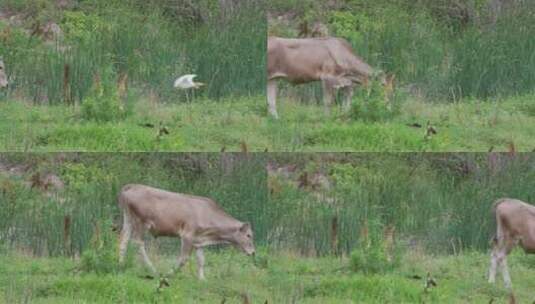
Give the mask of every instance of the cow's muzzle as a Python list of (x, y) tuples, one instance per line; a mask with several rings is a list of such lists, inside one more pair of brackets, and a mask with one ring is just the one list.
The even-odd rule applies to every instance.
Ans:
[(253, 250), (244, 250), (246, 255), (254, 257), (255, 255), (255, 249), (251, 249)]

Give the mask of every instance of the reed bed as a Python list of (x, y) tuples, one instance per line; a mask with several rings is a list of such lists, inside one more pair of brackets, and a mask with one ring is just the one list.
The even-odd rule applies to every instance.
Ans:
[[(0, 203), (1, 207), (0, 239), (3, 246), (20, 249), (38, 255), (50, 256), (63, 255), (78, 255), (90, 246), (91, 240), (101, 234), (113, 231), (118, 232), (122, 224), (122, 217), (117, 202), (117, 196), (124, 185), (130, 183), (140, 183), (177, 192), (209, 197), (217, 201), (227, 213), (240, 220), (252, 222), (258, 242), (261, 245), (268, 230), (269, 221), (261, 216), (267, 205), (267, 194), (264, 187), (266, 176), (262, 166), (262, 158), (254, 158), (236, 154), (221, 155), (217, 154), (74, 154), (66, 155), (67, 160), (57, 160), (63, 156), (56, 154), (16, 154), (0, 156), (1, 162), (15, 163), (27, 169), (22, 175), (15, 176), (0, 174)], [(46, 174), (46, 172), (57, 174), (65, 183), (65, 190), (47, 195), (45, 191), (27, 183), (37, 174)], [(154, 243), (165, 252), (176, 252), (180, 242), (175, 239)]]
[[(294, 14), (279, 21), (275, 17), (270, 21), (270, 34), (295, 37), (306, 23), (310, 29), (317, 20), (328, 26), (331, 35), (345, 38), (351, 43), (356, 53), (373, 66), (386, 72), (396, 74), (397, 85), (425, 97), (429, 101), (460, 101), (471, 98), (490, 99), (533, 93), (535, 69), (534, 42), (531, 38), (535, 33), (534, 4), (530, 1), (513, 1), (497, 15), (484, 0), (461, 4), (447, 0), (430, 2), (405, 0), (393, 1), (377, 1), (372, 4), (366, 1), (357, 0), (338, 4), (310, 1), (273, 1), (270, 6), (272, 17), (283, 16), (290, 9)], [(291, 92), (305, 102), (321, 99), (318, 88), (297, 88)]]
[[(17, 248), (41, 255), (77, 255), (87, 248), (101, 227), (117, 233), (121, 225), (121, 216), (116, 200), (121, 187), (128, 183), (141, 183), (173, 191), (214, 198), (230, 215), (253, 224), (256, 246), (314, 256), (348, 254), (356, 248), (366, 246), (371, 242), (384, 242), (387, 229), (394, 230), (393, 237), (400, 248), (420, 248), (433, 253), (460, 253), (467, 250), (486, 250), (495, 229), (490, 207), (497, 198), (510, 197), (533, 203), (535, 194), (528, 181), (534, 178), (534, 159), (532, 154), (442, 154), (438, 153), (386, 154), (369, 153), (353, 154), (207, 154), (96, 154), (4, 154), (0, 160), (4, 163), (15, 163), (28, 168), (23, 175), (0, 175), (0, 238), (4, 246)], [(331, 187), (326, 190), (296, 187), (289, 179), (266, 175), (267, 161), (281, 165), (297, 165), (297, 174), (323, 172), (331, 182)], [(41, 190), (29, 187), (28, 182), (38, 172), (55, 172), (67, 185), (58, 196), (48, 196)], [(153, 243), (164, 252), (176, 252), (179, 242), (171, 239)]]
[(534, 202), (535, 194), (528, 181), (533, 178), (534, 157), (529, 154), (510, 155), (493, 153), (487, 154), (365, 154), (338, 154), (283, 156), (279, 164), (298, 164), (309, 176), (315, 172), (323, 172), (333, 180), (333, 187), (317, 195), (311, 195), (310, 190), (302, 190), (288, 183), (271, 190), (272, 218), (271, 243), (278, 248), (290, 248), (307, 255), (348, 254), (355, 248), (368, 246), (373, 240), (383, 243), (387, 229), (394, 229), (395, 240), (401, 248), (420, 248), (433, 253), (459, 253), (465, 250), (487, 250), (495, 228), (491, 207), (494, 201), (504, 196)]
[[(160, 3), (145, 3), (136, 0), (122, 1), (108, 1), (100, 0), (87, 3), (77, 3), (74, 9), (62, 11), (59, 16), (51, 17), (51, 7), (34, 17), (36, 23), (40, 18), (57, 22), (63, 31), (63, 36), (47, 44), (38, 36), (25, 34), (21, 28), (0, 23), (0, 31), (6, 33), (0, 46), (0, 52), (9, 68), (8, 72), (12, 81), (7, 97), (24, 96), (40, 104), (53, 104), (82, 102), (95, 84), (95, 78), (103, 79), (113, 86), (126, 75), (127, 83), (140, 95), (157, 97), (160, 101), (169, 102), (186, 101), (188, 96), (173, 89), (173, 81), (180, 75), (194, 73), (207, 85), (197, 95), (216, 100), (231, 96), (246, 96), (263, 94), (265, 85), (265, 43), (266, 22), (260, 0), (241, 2), (229, 13), (220, 8), (216, 1), (199, 2), (196, 6), (207, 14), (202, 21), (194, 22), (167, 15), (171, 9)], [(25, 13), (28, 8), (9, 2), (3, 5), (5, 9), (18, 9)], [(180, 5), (180, 1), (168, 5)]]

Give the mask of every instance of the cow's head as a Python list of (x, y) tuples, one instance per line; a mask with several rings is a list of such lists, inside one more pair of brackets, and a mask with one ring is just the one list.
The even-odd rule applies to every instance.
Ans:
[(3, 88), (8, 86), (7, 76), (5, 73), (5, 66), (3, 61), (1, 57), (0, 60), (0, 88)]
[(364, 87), (368, 87), (368, 94), (370, 94), (372, 87), (371, 83), (380, 83), (383, 87), (385, 99), (388, 101), (391, 99), (395, 89), (395, 78), (396, 78), (395, 74), (388, 74), (381, 70), (377, 70), (364, 79), (363, 83)]
[(371, 79), (369, 80), (374, 81), (379, 81), (383, 86), (393, 88), (395, 79), (395, 74), (389, 74), (385, 72), (382, 70), (375, 70), (369, 75)]
[(255, 247), (253, 241), (253, 232), (250, 223), (244, 223), (234, 232), (233, 236), (234, 244), (242, 250), (248, 255), (255, 255)]

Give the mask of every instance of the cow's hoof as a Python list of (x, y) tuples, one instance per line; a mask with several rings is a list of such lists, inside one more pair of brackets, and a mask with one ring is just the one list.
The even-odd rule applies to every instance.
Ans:
[(170, 285), (168, 279), (164, 277), (162, 277), (161, 279), (160, 277), (159, 287), (157, 288), (161, 289), (163, 287), (169, 287)]

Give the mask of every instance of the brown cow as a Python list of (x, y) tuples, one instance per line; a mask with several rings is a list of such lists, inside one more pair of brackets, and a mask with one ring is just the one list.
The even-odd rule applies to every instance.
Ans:
[[(268, 37), (268, 47), (267, 63), (268, 77), (267, 88), (269, 113), (274, 117), (279, 117), (276, 110), (277, 80), (283, 78), (293, 84), (302, 84), (317, 81), (322, 81), (325, 108), (326, 112), (333, 101), (335, 89), (343, 89), (345, 95), (344, 108), (349, 109), (354, 87), (358, 85), (367, 85), (370, 78), (378, 73), (354, 53), (349, 43), (345, 39), (329, 37), (296, 39), (291, 39), (275, 37)], [(382, 80), (385, 85), (387, 80), (383, 76)]]
[(170, 192), (152, 187), (141, 185), (130, 184), (123, 187), (118, 198), (118, 203), (124, 213), (119, 250), (121, 264), (124, 260), (128, 242), (131, 236), (137, 245), (147, 267), (157, 276), (158, 273), (149, 259), (145, 249), (143, 236), (145, 231), (149, 231), (155, 237), (162, 236), (177, 237), (181, 238), (181, 250), (177, 267), (169, 273), (172, 274), (186, 263), (186, 262), (194, 248), (196, 252), (199, 279), (204, 280), (204, 263), (203, 246), (218, 244), (230, 244), (242, 250), (248, 255), (254, 255), (255, 249), (253, 242), (253, 234), (250, 224), (241, 222), (233, 218), (212, 200), (208, 198)]
[(3, 61), (1, 57), (0, 60), (0, 88), (3, 88), (8, 86), (7, 76), (5, 73), (5, 66)]
[(531, 254), (535, 253), (535, 206), (526, 203), (515, 199), (504, 198), (496, 201), (493, 206), (493, 212), (496, 218), (497, 230), (493, 243), (489, 273), (489, 283), (495, 283), (496, 270), (498, 266), (501, 266), (505, 286), (510, 290), (512, 286), (508, 269), (506, 257), (512, 250), (517, 245), (524, 249), (525, 253)]

